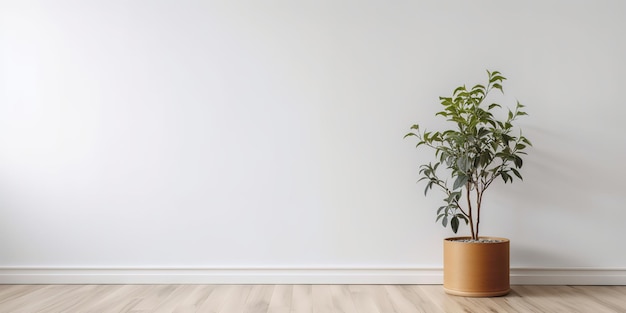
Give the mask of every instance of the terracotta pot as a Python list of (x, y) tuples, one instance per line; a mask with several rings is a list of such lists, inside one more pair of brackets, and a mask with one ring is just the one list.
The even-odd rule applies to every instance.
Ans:
[(460, 242), (454, 240), (461, 239), (470, 239), (470, 237), (455, 237), (444, 239), (444, 289), (446, 293), (454, 295), (473, 297), (486, 297), (506, 295), (510, 291), (509, 268), (509, 240), (505, 238), (491, 237), (479, 237), (482, 239), (490, 239), (501, 240), (496, 243), (480, 243)]

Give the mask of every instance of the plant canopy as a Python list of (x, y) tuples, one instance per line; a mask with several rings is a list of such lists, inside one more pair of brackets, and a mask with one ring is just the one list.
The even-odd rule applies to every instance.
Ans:
[[(457, 87), (453, 92), (451, 97), (440, 97), (441, 104), (444, 108), (435, 115), (445, 117), (451, 124), (450, 129), (443, 131), (423, 131), (417, 123), (411, 127), (412, 131), (403, 137), (417, 137), (418, 141), (416, 147), (424, 146), (434, 151), (436, 161), (419, 166), (420, 181), (426, 181), (425, 196), (435, 185), (445, 193), (444, 204), (438, 208), (436, 221), (440, 221), (444, 227), (450, 226), (456, 234), (461, 221), (469, 224), (472, 239), (478, 240), (481, 209), (484, 193), (499, 176), (505, 183), (513, 182), (514, 178), (523, 179), (519, 170), (523, 164), (522, 155), (527, 154), (524, 150), (532, 144), (513, 124), (518, 117), (527, 115), (522, 104), (518, 102), (514, 110), (509, 109), (506, 118), (498, 118), (495, 113), (503, 109), (499, 103), (486, 104), (487, 96), (495, 89), (503, 93), (502, 83), (506, 78), (498, 71), (487, 71), (488, 81), (486, 85), (478, 84), (469, 89), (464, 85)], [(442, 166), (448, 170), (441, 171)]]

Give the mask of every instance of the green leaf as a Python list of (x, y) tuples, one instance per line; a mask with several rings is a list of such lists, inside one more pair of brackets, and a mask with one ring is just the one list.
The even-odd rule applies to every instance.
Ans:
[(454, 202), (454, 201), (458, 200), (458, 192), (451, 192), (445, 199), (444, 197), (444, 201), (449, 204), (453, 204)]
[(501, 175), (505, 183), (506, 183), (510, 180), (512, 183), (512, 177), (505, 172), (502, 172)]
[(459, 158), (456, 163), (457, 168), (462, 172), (466, 172), (467, 170), (467, 163), (465, 158)]
[(427, 192), (431, 189), (432, 189), (432, 185), (433, 185), (432, 181), (430, 182), (426, 185), (426, 187), (424, 191), (424, 196), (427, 196)]
[(513, 138), (512, 137), (508, 135), (503, 133), (501, 136), (502, 136), (502, 139), (504, 143), (508, 146), (509, 142), (513, 140)]
[(496, 103), (491, 103), (493, 104), (489, 105), (488, 110), (490, 110), (496, 107), (501, 108), (501, 105), (500, 105)]
[(461, 86), (460, 86), (455, 89), (453, 93), (453, 95), (457, 95), (458, 92), (466, 91), (466, 89), (465, 85)]
[(445, 214), (439, 214), (436, 220), (436, 222), (440, 220), (441, 218), (445, 216)]
[(453, 189), (455, 190), (463, 186), (468, 182), (469, 178), (465, 175), (458, 175), (453, 185)]
[(469, 221), (467, 217), (464, 215), (459, 213), (455, 215), (457, 216), (456, 217), (465, 221), (466, 225), (470, 222)]
[(459, 221), (457, 217), (455, 215), (451, 220), (451, 226), (454, 233), (457, 233), (459, 226)]
[(487, 129), (482, 127), (478, 130), (477, 136), (480, 137), (482, 137), (490, 133), (491, 132)]
[(491, 78), (489, 82), (492, 83), (496, 82), (500, 82), (507, 79), (500, 75), (496, 75), (492, 77)]
[(448, 220), (447, 216), (444, 216), (442, 220), (442, 223), (443, 227), (447, 227), (448, 221)]
[(514, 168), (509, 169), (520, 179), (523, 180), (523, 179), (518, 170)]

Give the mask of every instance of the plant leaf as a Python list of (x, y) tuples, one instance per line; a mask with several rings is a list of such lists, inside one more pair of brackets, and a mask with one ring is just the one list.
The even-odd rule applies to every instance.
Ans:
[(510, 175), (509, 175), (505, 172), (501, 172), (502, 179), (504, 180), (505, 184), (510, 180), (512, 181), (512, 179)]
[(468, 179), (469, 178), (465, 175), (458, 175), (453, 185), (453, 189), (455, 190), (463, 186), (467, 183)]
[(455, 215), (457, 216), (456, 217), (465, 221), (466, 225), (469, 223), (468, 218), (464, 215), (459, 213)]
[(427, 194), (430, 188), (431, 190), (432, 188), (432, 183), (433, 185), (432, 181), (430, 182), (426, 185), (426, 187), (424, 191), (424, 196), (427, 196)]
[(445, 216), (445, 214), (439, 214), (436, 220), (436, 222), (440, 220), (441, 218)]
[(520, 179), (523, 180), (522, 176), (521, 175), (517, 169), (513, 168), (509, 169)]
[(451, 220), (451, 226), (454, 233), (457, 233), (459, 226), (459, 221), (457, 217), (458, 216), (454, 216)]

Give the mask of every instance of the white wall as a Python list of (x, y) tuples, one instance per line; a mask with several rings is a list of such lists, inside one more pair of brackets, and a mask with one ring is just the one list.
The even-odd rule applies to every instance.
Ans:
[(512, 238), (512, 268), (553, 268), (626, 269), (626, 249), (622, 249), (626, 141), (623, 136), (623, 89), (626, 84), (626, 2), (618, 1), (220, 1), (0, 1), (0, 268), (7, 268), (301, 268), (437, 268), (441, 266), (441, 239), (452, 234), (433, 221), (440, 197), (424, 198), (416, 167), (429, 158), (402, 137), (414, 122), (437, 127), (438, 98), (462, 83), (475, 84), (485, 77), (485, 69), (501, 70), (509, 79), (504, 89), (527, 106), (530, 116), (520, 122), (534, 146), (526, 160), (524, 183), (495, 186), (487, 196), (482, 233)]

